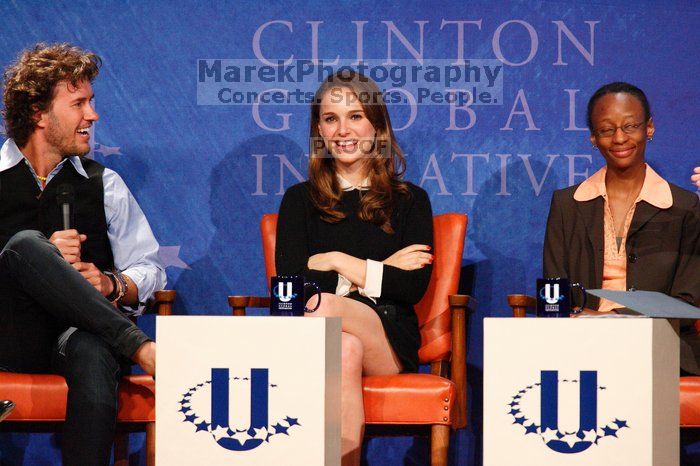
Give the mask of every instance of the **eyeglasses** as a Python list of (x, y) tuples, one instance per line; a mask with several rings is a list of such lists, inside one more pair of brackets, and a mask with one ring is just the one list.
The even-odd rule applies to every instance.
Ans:
[(633, 134), (639, 130), (647, 122), (642, 122), (635, 124), (627, 124), (622, 126), (608, 127), (603, 128), (592, 131), (597, 136), (603, 138), (607, 138), (611, 137), (620, 129), (626, 134)]

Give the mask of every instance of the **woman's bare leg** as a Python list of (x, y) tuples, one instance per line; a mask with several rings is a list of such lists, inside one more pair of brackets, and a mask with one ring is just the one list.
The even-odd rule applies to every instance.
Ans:
[[(360, 462), (362, 440), (364, 432), (364, 409), (362, 393), (362, 375), (386, 375), (400, 373), (401, 365), (389, 343), (380, 320), (375, 311), (368, 306), (355, 300), (330, 294), (324, 293), (321, 300), (321, 305), (317, 311), (306, 316), (342, 317), (341, 408), (342, 466), (358, 466)], [(316, 300), (315, 296), (308, 302), (308, 307), (315, 308)]]
[(343, 466), (356, 466), (360, 464), (361, 454), (361, 448), (364, 426), (364, 414), (362, 390), (362, 371), (363, 345), (359, 338), (347, 332), (342, 332), (341, 370), (341, 453)]

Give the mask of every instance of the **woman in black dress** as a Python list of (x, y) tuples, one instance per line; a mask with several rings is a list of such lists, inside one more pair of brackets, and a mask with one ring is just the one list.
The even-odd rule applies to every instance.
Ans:
[(329, 77), (317, 91), (311, 107), (309, 180), (288, 188), (280, 207), (277, 231), (276, 268), (280, 275), (302, 275), (319, 285), (323, 293), (320, 308), (311, 316), (338, 316), (342, 318), (342, 465), (359, 465), (364, 423), (362, 375), (387, 375), (417, 370), (420, 336), (413, 306), (422, 298), (430, 278), (432, 257), (432, 213), (428, 196), (421, 188), (401, 180), (406, 162), (394, 136), (382, 93), (374, 82), (358, 73), (345, 71)]

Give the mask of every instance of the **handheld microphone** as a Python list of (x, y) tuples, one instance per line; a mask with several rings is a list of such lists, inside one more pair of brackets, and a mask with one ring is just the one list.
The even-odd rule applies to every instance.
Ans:
[(73, 185), (67, 184), (60, 184), (57, 189), (57, 204), (60, 205), (62, 218), (63, 230), (67, 230), (72, 228), (72, 207), (75, 197)]

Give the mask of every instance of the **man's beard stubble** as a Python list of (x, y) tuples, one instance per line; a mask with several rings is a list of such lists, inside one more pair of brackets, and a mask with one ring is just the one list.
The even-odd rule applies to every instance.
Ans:
[(65, 132), (60, 122), (52, 112), (49, 112), (49, 124), (46, 128), (45, 139), (56, 151), (63, 160), (72, 156), (82, 156), (87, 155), (90, 151), (89, 144), (87, 150), (81, 149), (75, 144), (75, 137), (74, 132), (70, 132), (70, 137), (66, 137)]

